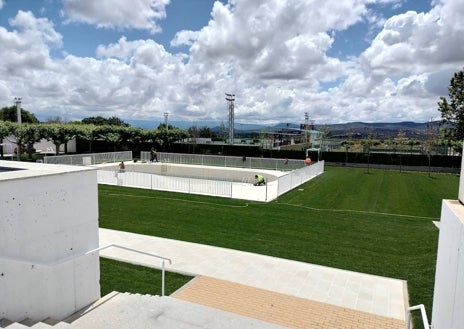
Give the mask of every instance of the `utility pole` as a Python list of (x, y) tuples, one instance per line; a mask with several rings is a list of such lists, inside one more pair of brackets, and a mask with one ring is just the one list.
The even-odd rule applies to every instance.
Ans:
[(23, 100), (19, 97), (15, 97), (14, 99), (15, 105), (16, 103), (17, 115), (17, 123), (21, 124), (22, 123), (21, 112), (21, 100)]
[(228, 104), (229, 118), (229, 144), (233, 145), (234, 141), (234, 108), (235, 94), (230, 94), (226, 93), (226, 99)]

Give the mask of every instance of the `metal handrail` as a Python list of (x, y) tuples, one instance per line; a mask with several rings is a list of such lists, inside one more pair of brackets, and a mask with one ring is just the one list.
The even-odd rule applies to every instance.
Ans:
[(112, 244), (96, 248), (88, 251), (79, 255), (75, 255), (72, 257), (61, 259), (57, 261), (46, 262), (33, 260), (22, 259), (18, 259), (7, 257), (0, 257), (0, 261), (13, 261), (18, 263), (22, 263), (29, 264), (31, 263), (42, 266), (51, 267), (63, 264), (74, 260), (78, 257), (85, 256), (95, 252), (100, 251), (112, 247), (114, 247), (130, 251), (149, 256), (157, 258), (162, 260), (162, 296), (166, 295), (165, 294), (165, 261), (168, 261), (170, 266), (172, 264), (172, 260), (168, 258), (134, 249), (115, 244)]
[(422, 318), (424, 329), (430, 329), (430, 324), (429, 326), (428, 318), (426, 312), (425, 307), (423, 304), (419, 304), (421, 305), (418, 305), (410, 307), (407, 309), (408, 313), (407, 325), (407, 329), (410, 329), (411, 319), (411, 311), (418, 310), (420, 310)]

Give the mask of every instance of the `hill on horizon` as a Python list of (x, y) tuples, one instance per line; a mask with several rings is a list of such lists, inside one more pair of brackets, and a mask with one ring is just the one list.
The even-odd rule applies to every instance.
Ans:
[[(321, 127), (326, 127), (330, 138), (338, 138), (342, 139), (351, 138), (366, 138), (370, 136), (376, 139), (384, 139), (397, 137), (398, 133), (403, 132), (408, 138), (419, 139), (426, 139), (428, 126), (429, 122), (417, 122), (406, 121), (402, 122), (376, 122), (372, 123), (364, 122), (355, 122), (319, 125), (315, 123), (314, 130), (324, 129)], [(279, 123), (271, 126), (267, 125), (235, 123), (235, 134), (242, 135), (254, 133), (259, 133), (263, 131), (274, 131), (278, 132), (287, 129), (299, 129), (301, 125), (293, 123)], [(187, 129), (193, 126), (197, 126), (198, 128), (209, 127), (213, 132), (217, 132), (221, 129), (218, 124), (196, 124), (193, 122), (182, 122), (170, 121), (169, 124), (183, 129)], [(156, 122), (148, 120), (127, 120), (128, 123), (135, 127), (146, 129), (156, 129), (161, 122)], [(433, 121), (431, 126), (436, 130), (440, 121)]]

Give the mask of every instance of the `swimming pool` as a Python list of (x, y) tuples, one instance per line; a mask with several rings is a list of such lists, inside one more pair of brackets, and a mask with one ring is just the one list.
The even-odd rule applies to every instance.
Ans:
[[(115, 185), (185, 193), (206, 195), (267, 202), (313, 178), (323, 172), (325, 163), (321, 162), (289, 172), (285, 172), (273, 170), (208, 166), (165, 163), (141, 163), (125, 162), (125, 172), (119, 172), (119, 165), (115, 163), (98, 165), (98, 182), (102, 184)], [(255, 174), (262, 174), (266, 181), (266, 186), (253, 186)]]

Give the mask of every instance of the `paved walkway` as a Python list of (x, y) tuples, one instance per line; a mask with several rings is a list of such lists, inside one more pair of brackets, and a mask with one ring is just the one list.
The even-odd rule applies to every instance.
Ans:
[[(100, 246), (115, 244), (160, 255), (172, 259), (172, 265), (166, 264), (166, 270), (209, 277), (213, 283), (215, 278), (224, 284), (237, 284), (232, 290), (240, 291), (240, 285), (253, 289), (247, 292), (248, 297), (262, 291), (283, 295), (300, 299), (306, 303), (304, 307), (310, 307), (308, 303), (322, 304), (342, 309), (345, 315), (351, 311), (355, 311), (381, 318), (390, 323), (394, 320), (392, 325), (383, 328), (402, 328), (395, 325), (400, 322), (404, 329), (407, 294), (405, 281), (359, 273), (262, 255), (186, 242), (105, 229), (100, 229)], [(160, 268), (161, 262), (150, 257), (115, 248), (109, 248), (101, 251), (101, 256), (148, 266)], [(186, 292), (197, 284), (196, 280), (191, 283), (192, 287), (186, 286)], [(376, 328), (380, 326), (373, 325), (369, 327), (358, 326), (358, 328)], [(179, 291), (179, 298), (186, 293)], [(206, 290), (203, 287), (197, 290)]]
[(405, 329), (404, 321), (332, 305), (252, 287), (204, 276), (199, 276), (183, 289), (174, 294), (175, 298), (256, 319), (282, 326), (301, 329), (380, 329)]

